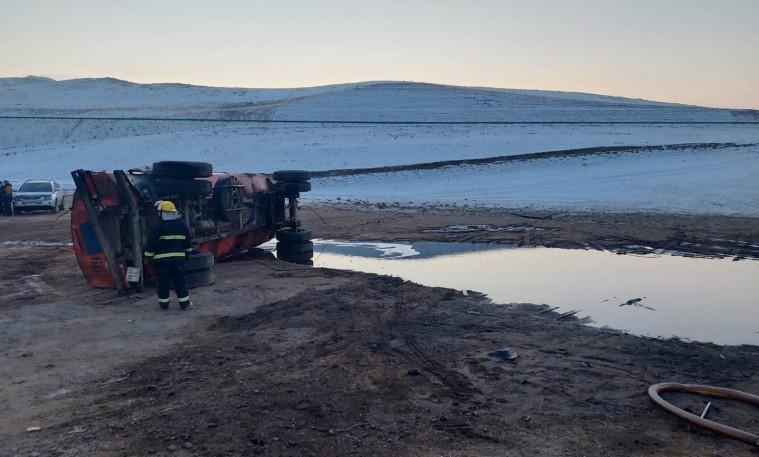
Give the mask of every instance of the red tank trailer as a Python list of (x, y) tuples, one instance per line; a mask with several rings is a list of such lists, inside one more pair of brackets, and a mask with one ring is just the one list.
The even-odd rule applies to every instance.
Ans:
[(298, 228), (297, 201), (301, 193), (311, 189), (309, 172), (297, 170), (277, 171), (270, 176), (258, 173), (213, 173), (211, 164), (203, 162), (164, 161), (154, 163), (151, 169), (105, 172), (77, 170), (72, 173), (76, 187), (72, 208), (71, 223), (73, 248), (80, 267), (89, 285), (93, 287), (114, 288), (123, 293), (142, 289), (143, 281), (152, 279), (152, 270), (143, 268), (144, 242), (159, 217), (154, 207), (156, 201), (169, 199), (175, 203), (192, 234), (194, 251), (187, 264), (188, 280), (191, 287), (213, 283), (213, 261), (248, 250), (277, 237), (280, 241), (277, 246), (279, 258), (307, 264), (314, 252), (309, 232)]

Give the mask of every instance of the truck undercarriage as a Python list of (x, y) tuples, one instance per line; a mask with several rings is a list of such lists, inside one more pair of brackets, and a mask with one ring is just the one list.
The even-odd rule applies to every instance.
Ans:
[(251, 249), (278, 236), (280, 256), (290, 256), (292, 261), (309, 262), (313, 251), (309, 233), (298, 228), (297, 203), (300, 193), (311, 189), (309, 172), (295, 170), (275, 172), (271, 177), (260, 173), (213, 173), (211, 163), (164, 161), (154, 163), (152, 168), (126, 171), (101, 172), (78, 170), (71, 173), (77, 188), (72, 207), (71, 225), (73, 246), (79, 265), (90, 287), (116, 288), (121, 293), (142, 289), (144, 281), (152, 279), (152, 269), (143, 266), (143, 251), (147, 236), (158, 221), (159, 216), (153, 205), (160, 200), (170, 200), (175, 203), (192, 236), (194, 251), (188, 263), (188, 281), (194, 285), (202, 285), (213, 282), (212, 261)]

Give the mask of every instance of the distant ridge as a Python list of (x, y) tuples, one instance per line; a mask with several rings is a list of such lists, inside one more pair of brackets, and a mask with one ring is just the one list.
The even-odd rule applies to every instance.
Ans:
[(643, 123), (759, 121), (759, 111), (719, 109), (621, 97), (574, 92), (453, 86), (440, 84), (397, 81), (374, 81), (299, 88), (271, 89), (226, 88), (172, 83), (142, 84), (111, 78), (83, 78), (57, 81), (50, 78), (31, 76), (23, 78), (0, 78), (0, 116), (36, 116), (103, 118), (159, 118), (217, 120), (250, 120), (350, 122), (491, 122), (622, 122)]

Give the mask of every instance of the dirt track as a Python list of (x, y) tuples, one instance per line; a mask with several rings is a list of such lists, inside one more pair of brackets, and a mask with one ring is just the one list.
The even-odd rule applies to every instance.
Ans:
[[(133, 456), (138, 455), (354, 455), (671, 456), (758, 455), (749, 447), (693, 430), (653, 407), (644, 394), (648, 384), (665, 380), (725, 385), (756, 393), (759, 389), (759, 347), (732, 347), (647, 339), (588, 328), (530, 305), (496, 306), (481, 296), (425, 287), (387, 277), (309, 268), (279, 262), (262, 253), (217, 265), (217, 285), (193, 291), (198, 308), (190, 313), (158, 312), (152, 296), (123, 298), (85, 287), (68, 247), (0, 246), (0, 380), (0, 456), (57, 455)], [(330, 238), (479, 240), (570, 246), (662, 243), (678, 239), (756, 241), (759, 230), (756, 220), (649, 216), (641, 218), (556, 215), (467, 214), (441, 210), (319, 208), (315, 210), (332, 227), (319, 223), (315, 212), (304, 211), (305, 224)], [(42, 215), (0, 220), (0, 241), (17, 240), (67, 241), (67, 221)], [(718, 403), (711, 416), (755, 432), (759, 427), (755, 410)], [(424, 230), (462, 223), (543, 227), (543, 231), (439, 233)], [(487, 354), (503, 347), (518, 352), (519, 359), (506, 363)], [(698, 412), (704, 407), (702, 400), (683, 396), (677, 402)], [(43, 427), (39, 432), (24, 432), (32, 424)], [(702, 242), (697, 255), (709, 254)]]

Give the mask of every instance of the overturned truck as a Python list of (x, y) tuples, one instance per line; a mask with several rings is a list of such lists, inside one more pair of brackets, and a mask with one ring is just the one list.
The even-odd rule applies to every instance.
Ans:
[(145, 269), (143, 259), (144, 245), (151, 230), (160, 218), (154, 207), (156, 201), (169, 199), (175, 203), (190, 231), (193, 239), (193, 249), (187, 264), (187, 277), (190, 288), (214, 282), (213, 266), (215, 261), (250, 249), (276, 237), (278, 258), (299, 263), (309, 263), (314, 251), (309, 232), (300, 228), (297, 212), (299, 194), (311, 190), (310, 173), (300, 170), (275, 171), (271, 176), (259, 173), (214, 173), (211, 164), (203, 162), (162, 161), (153, 163), (152, 168), (102, 172), (78, 170), (72, 172), (76, 190), (72, 206), (71, 223), (73, 250), (89, 286), (103, 288), (114, 288), (123, 293), (142, 290), (144, 282), (152, 280), (153, 272), (149, 266)]

